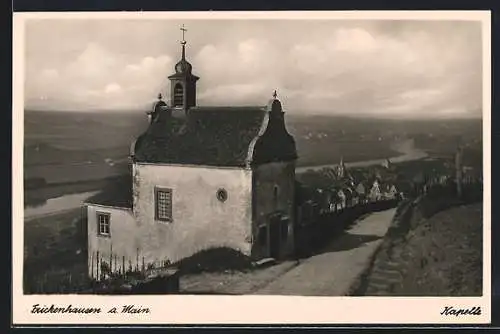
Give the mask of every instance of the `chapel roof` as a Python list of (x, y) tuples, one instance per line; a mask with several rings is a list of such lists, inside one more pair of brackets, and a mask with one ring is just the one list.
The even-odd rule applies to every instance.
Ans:
[(222, 166), (246, 166), (252, 141), (258, 136), (265, 123), (267, 112), (266, 107), (194, 107), (177, 117), (174, 116), (176, 110), (163, 107), (158, 110), (158, 115), (152, 114), (153, 120), (146, 132), (138, 138), (133, 148), (132, 157), (136, 162), (162, 163)]

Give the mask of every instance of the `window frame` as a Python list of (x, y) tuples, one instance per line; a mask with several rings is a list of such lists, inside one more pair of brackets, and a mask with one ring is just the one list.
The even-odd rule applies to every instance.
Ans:
[[(97, 235), (101, 237), (111, 238), (111, 213), (107, 212), (100, 211), (96, 211), (97, 229)], [(101, 230), (101, 216), (106, 217), (107, 219), (108, 233), (103, 233)]]
[[(169, 223), (173, 222), (173, 188), (161, 187), (156, 186), (154, 189), (154, 212), (155, 220), (157, 221)], [(159, 193), (162, 193), (161, 192), (165, 193), (169, 193), (170, 196), (169, 201), (170, 201), (169, 205), (169, 209), (168, 211), (169, 217), (160, 217), (159, 212)]]
[(184, 95), (185, 93), (183, 84), (179, 82), (178, 82), (174, 85), (173, 94), (173, 99), (172, 103), (174, 107), (178, 107), (183, 105), (184, 101)]

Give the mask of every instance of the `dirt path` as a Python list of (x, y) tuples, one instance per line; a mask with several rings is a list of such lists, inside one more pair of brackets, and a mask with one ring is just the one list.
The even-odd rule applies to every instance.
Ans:
[(390, 209), (382, 212), (373, 213), (360, 220), (341, 236), (337, 238), (320, 253), (305, 260), (266, 286), (258, 290), (255, 294), (334, 296), (347, 295), (351, 286), (368, 266), (373, 255), (388, 230), (396, 209)]

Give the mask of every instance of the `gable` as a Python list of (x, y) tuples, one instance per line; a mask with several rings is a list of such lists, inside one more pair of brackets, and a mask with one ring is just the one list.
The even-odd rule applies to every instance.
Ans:
[(268, 113), (266, 125), (267, 126), (263, 127), (264, 131), (254, 140), (253, 147), (250, 147), (250, 159), (253, 164), (259, 164), (280, 161), (289, 161), (297, 159), (297, 154), (295, 141), (286, 129), (282, 111), (281, 113)]

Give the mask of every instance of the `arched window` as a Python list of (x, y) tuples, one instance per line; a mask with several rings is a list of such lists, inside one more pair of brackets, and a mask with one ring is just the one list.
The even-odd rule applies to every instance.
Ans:
[(183, 88), (181, 84), (179, 83), (177, 83), (174, 88), (174, 94), (173, 105), (176, 106), (182, 106), (183, 104)]

